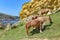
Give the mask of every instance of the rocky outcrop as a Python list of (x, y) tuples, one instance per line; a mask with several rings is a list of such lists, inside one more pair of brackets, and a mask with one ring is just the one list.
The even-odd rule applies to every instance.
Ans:
[(6, 30), (6, 31), (11, 29), (14, 28), (18, 27), (18, 26), (20, 22), (19, 20), (18, 22), (17, 22), (13, 24), (10, 23), (4, 24), (0, 22), (0, 29), (2, 29)]
[(5, 28), (4, 28), (6, 31), (11, 29), (11, 24), (9, 23), (8, 22)]
[(11, 28), (15, 28), (19, 25), (20, 21), (17, 22), (11, 25)]

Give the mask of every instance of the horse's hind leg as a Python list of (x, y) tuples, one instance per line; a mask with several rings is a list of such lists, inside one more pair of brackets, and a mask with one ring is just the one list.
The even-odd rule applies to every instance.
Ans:
[(45, 21), (42, 25), (42, 31), (44, 29)]
[(40, 33), (42, 33), (42, 24), (40, 24)]
[(51, 17), (49, 15), (49, 21), (51, 25), (53, 23)]
[(42, 33), (42, 30), (40, 28), (40, 33)]

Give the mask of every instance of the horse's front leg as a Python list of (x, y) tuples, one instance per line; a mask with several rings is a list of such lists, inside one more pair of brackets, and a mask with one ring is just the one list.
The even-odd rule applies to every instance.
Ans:
[(30, 27), (26, 27), (26, 32), (28, 37), (29, 35), (29, 31)]

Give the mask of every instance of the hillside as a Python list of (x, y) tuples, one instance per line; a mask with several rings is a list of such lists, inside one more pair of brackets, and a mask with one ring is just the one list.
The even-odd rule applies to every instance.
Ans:
[[(29, 38), (27, 38), (26, 33), (26, 31), (25, 26), (23, 22), (19, 24), (20, 25), (16, 28), (6, 32), (2, 33), (3, 31), (4, 30), (0, 30), (0, 40), (29, 40), (27, 39), (32, 40), (43, 40), (44, 39), (49, 40), (47, 39), (54, 40), (60, 40), (60, 12), (58, 12), (52, 15), (50, 15), (52, 19), (53, 23), (51, 26), (47, 26), (45, 30), (44, 29), (43, 33), (39, 33), (36, 31), (32, 32), (33, 34), (34, 35), (30, 35)], [(28, 31), (31, 32), (33, 30)], [(30, 34), (31, 34), (31, 33), (30, 32)]]
[(13, 19), (19, 19), (19, 17), (17, 16), (12, 16), (7, 14), (1, 13), (0, 14), (0, 20), (6, 19), (10, 20), (9, 19), (15, 20)]

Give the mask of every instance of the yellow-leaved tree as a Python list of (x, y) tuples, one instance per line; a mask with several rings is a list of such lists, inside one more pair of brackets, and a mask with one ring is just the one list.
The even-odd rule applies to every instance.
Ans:
[(60, 8), (60, 0), (31, 0), (31, 1), (24, 4), (20, 13), (20, 19), (23, 19), (29, 17), (29, 16), (35, 14), (39, 14), (37, 13), (40, 9), (44, 8), (48, 8), (53, 10), (51, 11), (56, 10), (59, 8)]

